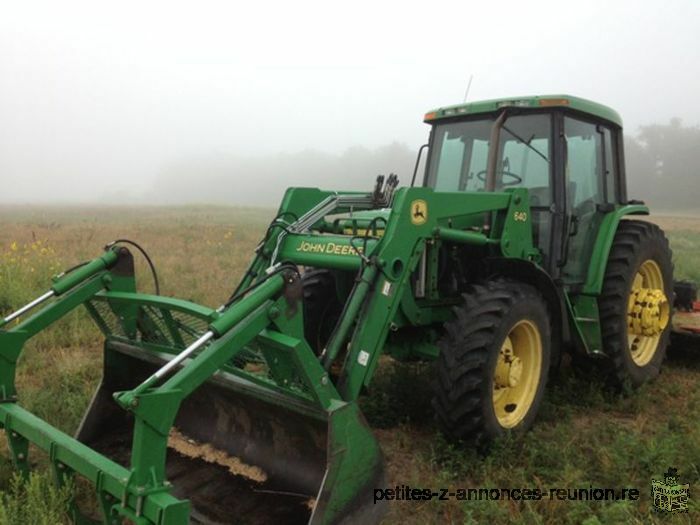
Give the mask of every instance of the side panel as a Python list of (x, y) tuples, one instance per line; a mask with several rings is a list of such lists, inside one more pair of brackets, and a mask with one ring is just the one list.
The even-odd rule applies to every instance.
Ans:
[(598, 306), (597, 300), (597, 296), (583, 295), (580, 294), (573, 297), (566, 296), (567, 304), (571, 320), (572, 330), (578, 337), (579, 346), (575, 346), (578, 349), (584, 350), (587, 355), (604, 355), (602, 344), (602, 336)]

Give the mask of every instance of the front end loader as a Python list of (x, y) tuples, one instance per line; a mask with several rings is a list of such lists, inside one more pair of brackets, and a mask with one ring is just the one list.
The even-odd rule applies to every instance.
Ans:
[[(383, 463), (379, 447), (357, 405), (358, 394), (368, 385), (389, 332), (406, 323), (399, 311), (401, 302), (412, 295), (412, 278), (427, 245), (439, 236), (467, 245), (500, 247), (517, 258), (534, 256), (528, 224), (512, 218), (528, 209), (524, 190), (470, 197), (465, 207), (464, 195), (440, 196), (428, 188), (396, 188), (394, 176), (371, 193), (340, 193), (302, 188), (289, 189), (238, 290), (224, 306), (214, 309), (167, 297), (136, 293), (132, 254), (122, 245), (111, 246), (97, 259), (57, 279), (45, 295), (5, 318), (0, 337), (0, 392), (0, 421), (7, 434), (14, 463), (25, 473), (29, 466), (29, 442), (48, 453), (59, 480), (76, 473), (94, 484), (106, 524), (125, 519), (140, 524), (176, 525), (182, 523), (367, 523), (377, 521), (383, 509), (372, 501), (373, 489), (384, 485)], [(66, 435), (27, 412), (18, 401), (14, 381), (17, 361), (25, 341), (82, 304), (105, 335), (103, 379), (75, 438)], [(299, 266), (336, 270), (352, 276), (342, 315), (320, 353), (304, 336), (304, 291)], [(491, 211), (509, 237), (461, 231), (453, 221)], [(426, 324), (449, 315), (448, 304), (427, 311)], [(378, 212), (369, 220), (362, 213)]]
[[(379, 177), (373, 191), (326, 191), (314, 188), (289, 188), (236, 291), (226, 303), (215, 309), (168, 297), (136, 292), (132, 254), (121, 241), (108, 246), (101, 256), (56, 278), (45, 294), (0, 321), (0, 424), (5, 429), (13, 462), (25, 474), (29, 468), (29, 443), (47, 453), (59, 483), (77, 474), (93, 484), (102, 516), (86, 516), (73, 506), (74, 521), (149, 525), (265, 523), (377, 523), (385, 510), (373, 501), (373, 489), (385, 486), (382, 453), (358, 406), (358, 398), (368, 387), (384, 353), (398, 360), (433, 360), (435, 373), (434, 412), (442, 430), (455, 441), (480, 442), (529, 428), (536, 416), (548, 375), (564, 349), (603, 364), (613, 379), (636, 386), (654, 377), (663, 358), (671, 326), (672, 272), (667, 240), (655, 225), (625, 217), (649, 213), (645, 205), (626, 199), (620, 120), (612, 110), (574, 97), (555, 96), (489, 101), (439, 109), (425, 116), (433, 128), (423, 184), (399, 187), (397, 176)], [(84, 306), (105, 337), (103, 379), (74, 438), (58, 431), (22, 408), (15, 385), (16, 364), (26, 341), (79, 306)]]

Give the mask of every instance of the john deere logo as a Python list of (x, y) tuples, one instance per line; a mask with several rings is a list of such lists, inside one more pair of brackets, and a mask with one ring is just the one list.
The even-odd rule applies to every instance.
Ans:
[(669, 468), (662, 481), (652, 479), (651, 486), (652, 484), (651, 492), (653, 507), (659, 511), (666, 512), (688, 512), (689, 484), (682, 484), (678, 482), (677, 469), (673, 468)]
[(411, 222), (415, 225), (421, 225), (427, 222), (428, 216), (428, 208), (427, 204), (424, 200), (420, 199), (418, 200), (414, 200), (411, 204)]

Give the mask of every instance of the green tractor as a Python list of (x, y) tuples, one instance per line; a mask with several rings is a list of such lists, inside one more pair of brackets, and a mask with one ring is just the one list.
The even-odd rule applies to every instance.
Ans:
[[(380, 449), (358, 406), (358, 398), (370, 385), (384, 353), (398, 360), (434, 361), (434, 413), (446, 436), (469, 445), (527, 429), (535, 420), (549, 373), (566, 349), (579, 359), (596, 358), (618, 384), (636, 387), (658, 375), (670, 335), (673, 291), (671, 252), (663, 232), (652, 223), (631, 217), (648, 215), (646, 206), (627, 197), (621, 119), (615, 111), (598, 104), (570, 96), (547, 96), (477, 102), (439, 109), (424, 116), (431, 129), (424, 177), (399, 188), (397, 176), (379, 177), (372, 191), (332, 191), (290, 187), (238, 287), (224, 306), (212, 308), (173, 298), (136, 292), (133, 258), (124, 241), (111, 244), (100, 257), (57, 277), (47, 293), (0, 321), (0, 423), (6, 431), (13, 461), (24, 474), (29, 471), (28, 444), (47, 452), (59, 483), (76, 474), (92, 482), (102, 516), (86, 516), (76, 505), (72, 511), (76, 522), (176, 525), (191, 523), (375, 523), (381, 519), (383, 508), (373, 502), (373, 490), (386, 485)], [(67, 436), (22, 408), (15, 385), (16, 364), (25, 341), (82, 304), (105, 335), (104, 377), (75, 437)]]

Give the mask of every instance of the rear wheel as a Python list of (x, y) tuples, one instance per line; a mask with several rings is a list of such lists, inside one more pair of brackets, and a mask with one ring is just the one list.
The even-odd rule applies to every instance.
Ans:
[(667, 240), (662, 230), (654, 224), (640, 221), (624, 220), (618, 227), (607, 264), (602, 293), (599, 302), (604, 349), (612, 363), (613, 378), (618, 385), (629, 383), (634, 388), (658, 376), (669, 340), (671, 308), (669, 298), (673, 298), (672, 254)]
[(530, 285), (507, 281), (495, 281), (480, 285), (474, 285), (464, 296), (463, 306), (455, 308), (455, 319), (445, 324), (445, 335), (440, 342), (440, 355), (436, 365), (437, 371), (433, 405), (443, 432), (452, 439), (486, 441), (512, 431), (523, 431), (531, 426), (542, 400), (550, 363), (551, 328), (547, 306), (541, 295)]

